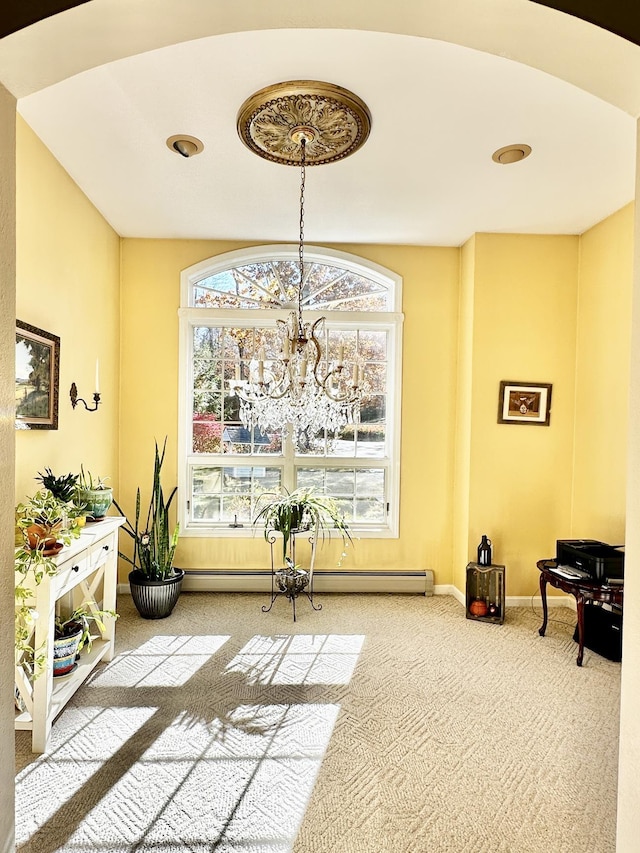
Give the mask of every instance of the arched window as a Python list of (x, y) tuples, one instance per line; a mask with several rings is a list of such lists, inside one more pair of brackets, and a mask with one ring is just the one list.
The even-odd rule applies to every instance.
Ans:
[(279, 431), (263, 433), (243, 427), (239, 419), (238, 400), (231, 387), (233, 379), (245, 374), (258, 349), (276, 346), (276, 323), (295, 307), (299, 271), (296, 246), (271, 246), (229, 253), (208, 260), (183, 271), (181, 284), (180, 335), (181, 368), (180, 417), (180, 480), (182, 500), (181, 522), (183, 535), (240, 535), (250, 527), (260, 495), (281, 485), (289, 489), (311, 486), (337, 500), (357, 535), (397, 536), (398, 520), (401, 325), (401, 279), (394, 273), (345, 253), (306, 247), (302, 303), (305, 319), (326, 318), (324, 346), (331, 358), (340, 346), (364, 363), (364, 390), (360, 423), (342, 428), (338, 435), (323, 432), (298, 438), (296, 445)]

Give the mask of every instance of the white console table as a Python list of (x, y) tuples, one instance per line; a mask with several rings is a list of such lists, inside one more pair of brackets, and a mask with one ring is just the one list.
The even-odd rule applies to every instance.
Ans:
[(91, 607), (107, 610), (116, 610), (118, 545), (118, 529), (126, 519), (118, 517), (107, 517), (102, 521), (86, 525), (79, 537), (57, 554), (58, 574), (45, 577), (35, 589), (35, 608), (38, 614), (32, 639), (34, 650), (43, 651), (46, 660), (44, 669), (31, 681), (17, 658), (15, 672), (17, 695), (24, 710), (16, 709), (15, 729), (32, 730), (32, 752), (39, 753), (45, 752), (52, 724), (56, 717), (99, 662), (111, 660), (114, 654), (115, 632), (115, 619), (106, 619), (104, 633), (96, 631), (91, 651), (83, 650), (75, 670), (67, 676), (53, 678), (53, 654), (54, 624), (57, 608), (66, 602), (70, 610), (85, 602)]

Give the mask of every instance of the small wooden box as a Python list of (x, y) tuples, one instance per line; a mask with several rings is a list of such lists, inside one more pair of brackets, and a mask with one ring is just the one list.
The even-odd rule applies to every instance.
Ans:
[(472, 562), (466, 566), (466, 617), (473, 620), (503, 624), (505, 611), (505, 565), (491, 565), (487, 566)]

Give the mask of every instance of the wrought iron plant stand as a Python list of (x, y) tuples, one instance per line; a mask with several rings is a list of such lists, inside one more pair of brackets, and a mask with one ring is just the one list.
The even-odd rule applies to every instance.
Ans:
[[(277, 542), (280, 550), (280, 535), (274, 530), (268, 531), (266, 538), (270, 548), (271, 570), (271, 591), (269, 604), (262, 606), (262, 612), (270, 612), (277, 597), (284, 595), (292, 604), (293, 616), (293, 621), (296, 622), (296, 602), (298, 595), (303, 593), (308, 599), (314, 611), (322, 610), (322, 604), (314, 604), (314, 568), (317, 539), (316, 533), (307, 529), (298, 529), (291, 531), (289, 555), (285, 557), (285, 567), (276, 568), (277, 564), (274, 554), (274, 547)], [(300, 568), (296, 562), (296, 541), (299, 536), (309, 543), (310, 551), (310, 558), (308, 570)]]

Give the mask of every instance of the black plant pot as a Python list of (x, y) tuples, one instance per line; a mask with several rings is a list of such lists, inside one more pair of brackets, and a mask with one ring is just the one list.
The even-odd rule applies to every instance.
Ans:
[(135, 606), (142, 617), (148, 619), (160, 619), (168, 617), (173, 610), (180, 594), (185, 571), (175, 568), (176, 576), (163, 580), (149, 580), (146, 575), (138, 570), (130, 571), (129, 578), (130, 589)]

